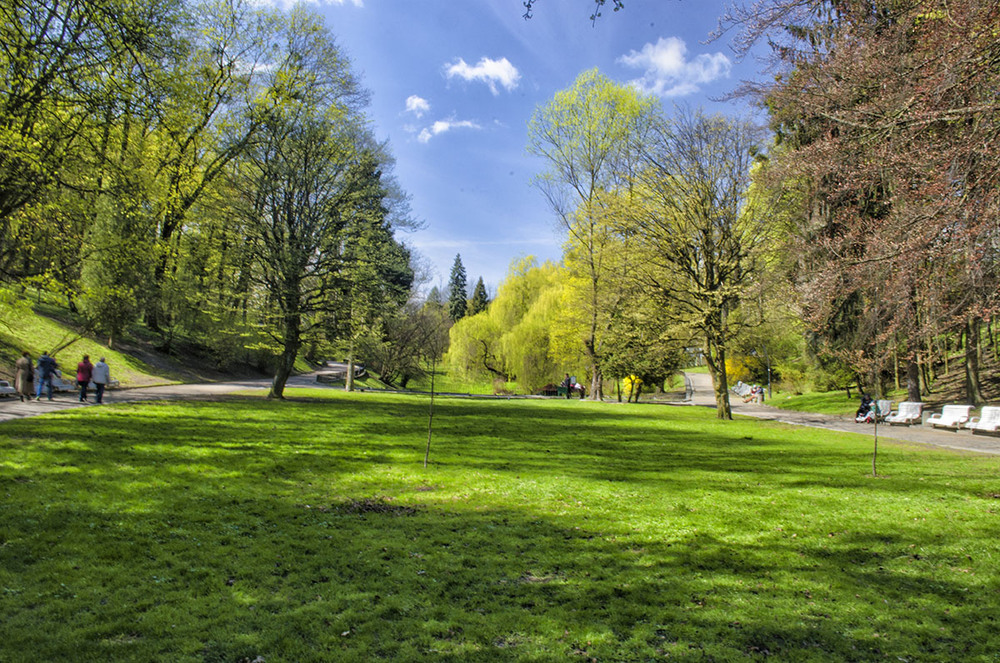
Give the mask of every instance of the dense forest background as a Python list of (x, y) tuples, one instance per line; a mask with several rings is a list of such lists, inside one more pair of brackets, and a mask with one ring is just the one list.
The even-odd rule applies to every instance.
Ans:
[[(961, 365), (963, 399), (975, 405), (987, 401), (995, 384), (1000, 298), (1000, 98), (1000, 3), (968, 0), (772, 0), (730, 10), (720, 27), (739, 49), (766, 48), (771, 55), (767, 80), (740, 90), (767, 112), (768, 125), (663, 104), (592, 69), (535, 111), (527, 148), (547, 165), (535, 180), (567, 235), (559, 264), (519, 260), (491, 299), (479, 279), (471, 294), (459, 255), (446, 292), (421, 290), (419, 260), (397, 234), (417, 225), (394, 178), (389, 147), (375, 140), (365, 116), (366, 91), (322, 21), (301, 7), (281, 14), (237, 1), (93, 0), (42, 5), (16, 0), (0, 10), (0, 306), (7, 322), (33, 304), (58, 302), (80, 336), (100, 337), (109, 347), (141, 334), (164, 353), (191, 346), (221, 370), (250, 366), (273, 374), (272, 396), (280, 397), (297, 360), (334, 356), (363, 361), (391, 385), (404, 386), (442, 357), (453, 374), (534, 392), (570, 371), (599, 399), (610, 379), (660, 384), (681, 366), (705, 362), (714, 379), (719, 417), (729, 417), (729, 382), (780, 379), (795, 390), (855, 387), (880, 394), (899, 388), (908, 400), (925, 400), (956, 359)], [(3, 347), (4, 363), (12, 363), (20, 348)]]

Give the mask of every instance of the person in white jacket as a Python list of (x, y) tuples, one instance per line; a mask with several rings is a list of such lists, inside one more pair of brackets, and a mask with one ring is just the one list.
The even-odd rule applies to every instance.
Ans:
[(108, 365), (105, 361), (105, 357), (101, 357), (99, 361), (94, 365), (91, 379), (95, 386), (96, 404), (103, 404), (103, 394), (106, 386), (110, 380), (110, 370)]

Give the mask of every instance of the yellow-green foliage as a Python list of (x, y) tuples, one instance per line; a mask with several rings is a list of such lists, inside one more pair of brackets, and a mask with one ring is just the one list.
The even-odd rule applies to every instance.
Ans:
[(752, 378), (751, 368), (748, 363), (748, 359), (744, 357), (728, 357), (726, 360), (726, 372), (729, 383), (734, 384), (738, 381), (750, 382)]
[(462, 319), (452, 328), (450, 336), (451, 344), (446, 359), (450, 372), (468, 378), (497, 377), (495, 370), (517, 381), (522, 391), (534, 391), (555, 379), (562, 364), (554, 350), (553, 338), (560, 326), (559, 318), (563, 309), (563, 270), (552, 262), (539, 266), (532, 256), (513, 262), (495, 298), (486, 311)]
[(594, 369), (609, 323), (608, 319), (619, 300), (623, 275), (618, 257), (626, 249), (617, 230), (620, 213), (613, 191), (621, 182), (621, 175), (628, 171), (626, 145), (634, 145), (653, 119), (658, 101), (633, 87), (615, 82), (594, 68), (580, 74), (569, 88), (557, 92), (549, 102), (536, 110), (529, 125), (529, 151), (545, 160), (547, 169), (537, 177), (536, 183), (559, 202), (554, 208), (568, 234), (564, 257), (566, 290), (554, 346), (559, 363), (574, 371), (584, 368)]
[(492, 366), (498, 370), (502, 370), (495, 358), (499, 330), (488, 311), (460, 319), (450, 330), (450, 345), (444, 361), (452, 374), (468, 379), (482, 378), (493, 374), (487, 367)]
[(532, 300), (520, 317), (501, 338), (501, 346), (507, 366), (524, 388), (534, 391), (555, 379), (558, 368), (553, 350), (552, 338), (558, 327), (562, 289), (559, 277), (561, 270), (550, 262), (524, 276), (535, 290)]

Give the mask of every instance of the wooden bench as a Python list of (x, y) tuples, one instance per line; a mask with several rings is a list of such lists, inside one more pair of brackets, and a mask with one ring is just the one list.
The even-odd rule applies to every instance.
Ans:
[(973, 433), (980, 432), (995, 433), (1000, 431), (1000, 407), (994, 406), (984, 406), (979, 417), (972, 417), (965, 427), (973, 431)]
[(884, 420), (891, 425), (904, 425), (921, 424), (923, 402), (911, 402), (907, 401), (899, 404), (898, 410), (890, 413)]
[(945, 405), (940, 413), (932, 414), (927, 423), (933, 427), (950, 428), (957, 429), (966, 424), (969, 420), (973, 406), (971, 405)]

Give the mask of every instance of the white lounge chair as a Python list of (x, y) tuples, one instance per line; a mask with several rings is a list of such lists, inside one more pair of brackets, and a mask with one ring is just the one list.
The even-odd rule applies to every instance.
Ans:
[(979, 417), (971, 417), (965, 427), (973, 431), (973, 433), (980, 432), (1000, 432), (1000, 407), (992, 406), (984, 406)]
[(932, 414), (927, 423), (933, 427), (952, 428), (957, 429), (966, 424), (969, 420), (973, 406), (971, 405), (945, 405), (941, 413)]
[(891, 425), (909, 425), (921, 423), (923, 402), (911, 402), (907, 401), (899, 404), (898, 410), (892, 412), (885, 418), (885, 422)]

